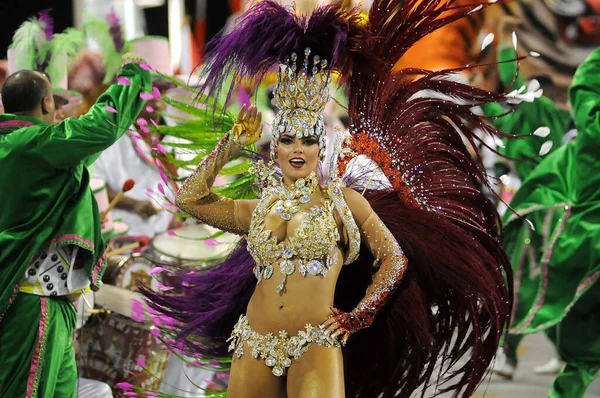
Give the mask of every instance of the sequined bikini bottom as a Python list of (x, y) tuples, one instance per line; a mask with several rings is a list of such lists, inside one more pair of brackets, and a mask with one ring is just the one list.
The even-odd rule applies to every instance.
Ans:
[(229, 351), (234, 351), (234, 355), (240, 358), (244, 353), (243, 342), (251, 349), (252, 356), (257, 359), (263, 359), (266, 365), (272, 368), (272, 373), (276, 376), (283, 376), (292, 363), (292, 359), (297, 360), (308, 350), (310, 345), (313, 344), (330, 348), (341, 347), (340, 342), (333, 338), (318, 326), (306, 325), (304, 330), (300, 330), (296, 336), (288, 336), (287, 332), (283, 331), (279, 331), (277, 335), (270, 333), (265, 335), (258, 333), (251, 328), (246, 317), (242, 315), (234, 327), (231, 337), (226, 341), (230, 342)]

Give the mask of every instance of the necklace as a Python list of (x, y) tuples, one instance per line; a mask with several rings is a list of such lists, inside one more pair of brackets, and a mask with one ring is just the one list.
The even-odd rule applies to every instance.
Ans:
[(313, 171), (305, 178), (298, 179), (292, 184), (290, 188), (286, 187), (282, 182), (280, 186), (279, 199), (275, 202), (274, 211), (275, 214), (279, 214), (284, 221), (289, 221), (293, 215), (300, 211), (300, 204), (307, 204), (310, 200), (310, 196), (315, 190), (318, 185), (318, 179), (315, 172)]

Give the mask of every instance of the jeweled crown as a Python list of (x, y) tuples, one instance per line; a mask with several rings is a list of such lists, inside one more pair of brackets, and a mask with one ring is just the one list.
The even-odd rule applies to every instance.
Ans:
[(319, 55), (315, 55), (312, 59), (312, 69), (309, 70), (311, 48), (305, 48), (303, 66), (298, 70), (297, 62), (298, 58), (296, 53), (292, 53), (278, 69), (277, 82), (274, 92), (274, 101), (279, 110), (273, 125), (273, 134), (272, 153), (281, 134), (287, 132), (299, 138), (314, 135), (320, 136), (320, 147), (325, 148), (325, 126), (322, 113), (329, 99), (329, 84), (332, 78), (326, 69), (328, 64), (327, 60), (321, 60)]

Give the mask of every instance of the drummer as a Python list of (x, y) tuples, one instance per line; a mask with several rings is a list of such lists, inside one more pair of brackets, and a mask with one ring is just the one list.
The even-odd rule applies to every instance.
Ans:
[[(174, 220), (169, 211), (161, 211), (162, 203), (155, 202), (148, 197), (148, 192), (156, 189), (161, 180), (160, 171), (161, 164), (155, 157), (157, 146), (161, 141), (163, 137), (157, 137), (150, 133), (147, 126), (163, 124), (162, 114), (166, 106), (158, 94), (147, 102), (147, 104), (129, 132), (103, 153), (94, 164), (94, 177), (105, 181), (109, 200), (113, 199), (118, 193), (126, 180), (131, 179), (135, 180), (135, 186), (116, 206), (112, 211), (112, 218), (121, 220), (130, 227), (128, 235), (135, 237), (143, 237), (152, 238), (156, 235), (166, 231)], [(154, 69), (167, 75), (172, 75), (170, 65), (163, 61), (169, 59), (168, 48), (151, 46), (152, 41), (141, 38), (131, 43), (135, 50), (144, 57)], [(153, 76), (153, 85), (162, 94), (173, 85), (157, 76)], [(171, 173), (177, 173), (176, 169)]]
[[(94, 164), (94, 178), (105, 180), (109, 200), (113, 200), (120, 190), (125, 181), (132, 178), (135, 182), (135, 186), (116, 206), (112, 211), (112, 219), (120, 219), (129, 226), (129, 235), (137, 237), (145, 237), (152, 238), (157, 234), (167, 230), (172, 219), (171, 214), (166, 211), (159, 211), (160, 204), (152, 201), (147, 194), (148, 190), (156, 189), (157, 185), (161, 180), (159, 168), (152, 155), (152, 149), (147, 143), (145, 139), (140, 139), (130, 131), (122, 137), (102, 154)], [(140, 119), (159, 124), (161, 120), (160, 114), (164, 109), (164, 104), (160, 99), (156, 98), (149, 101), (147, 106), (140, 115)]]

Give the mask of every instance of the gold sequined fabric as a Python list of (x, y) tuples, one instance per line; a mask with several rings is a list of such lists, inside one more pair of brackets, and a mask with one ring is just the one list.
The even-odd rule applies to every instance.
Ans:
[(407, 267), (407, 259), (402, 249), (392, 234), (374, 211), (369, 216), (362, 225), (361, 228), (364, 239), (370, 251), (375, 258), (374, 267), (379, 268), (378, 272), (374, 275), (372, 284), (368, 288), (366, 296), (359, 303), (354, 311), (355, 314), (363, 312), (375, 314), (382, 308), (398, 285)]
[(354, 219), (354, 217), (344, 198), (342, 188), (345, 187), (344, 183), (338, 177), (330, 180), (327, 190), (328, 194), (332, 198), (334, 206), (344, 225), (349, 239), (349, 245), (348, 252), (345, 254), (344, 265), (350, 264), (357, 259), (360, 251), (361, 239), (360, 231)]
[(246, 317), (242, 315), (234, 328), (230, 338), (226, 341), (230, 342), (229, 351), (233, 351), (236, 356), (240, 358), (245, 354), (244, 349), (244, 343), (249, 347), (252, 356), (256, 359), (263, 359), (266, 365), (272, 368), (272, 373), (276, 376), (283, 376), (292, 363), (292, 360), (298, 360), (309, 348), (311, 344), (332, 348), (335, 347), (341, 347), (341, 344), (319, 327), (308, 324), (294, 336), (288, 336), (287, 331), (280, 331), (276, 334), (270, 333), (264, 335), (252, 330)]
[(323, 206), (314, 206), (302, 213), (302, 222), (293, 235), (280, 242), (265, 225), (265, 219), (271, 211), (277, 214), (277, 206), (281, 206), (288, 198), (289, 193), (282, 183), (271, 179), (270, 184), (263, 190), (262, 197), (254, 211), (248, 237), (248, 249), (256, 262), (254, 272), (259, 284), (262, 279), (271, 279), (276, 266), (284, 277), (277, 288), (277, 292), (283, 294), (288, 277), (297, 271), (304, 277), (309, 275), (325, 277), (332, 266), (338, 262), (338, 245), (340, 237), (334, 213), (337, 209), (350, 236), (350, 252), (347, 256), (346, 263), (351, 263), (357, 257), (360, 244), (360, 235), (353, 217), (344, 199), (340, 189), (324, 189), (319, 187), (321, 191), (326, 193)]
[(233, 158), (242, 148), (228, 133), (220, 142), (214, 151), (204, 159), (186, 181), (179, 191), (176, 200), (176, 205), (183, 211), (199, 221), (228, 232), (242, 235), (246, 233), (238, 221), (236, 214), (236, 205), (234, 200), (218, 195), (210, 190), (221, 168)]

